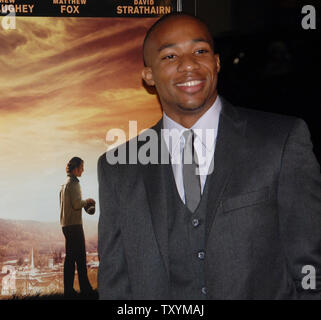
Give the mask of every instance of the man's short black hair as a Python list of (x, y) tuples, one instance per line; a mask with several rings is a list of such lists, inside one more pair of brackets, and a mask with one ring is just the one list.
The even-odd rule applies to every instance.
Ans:
[[(167, 20), (173, 17), (179, 17), (183, 16), (190, 17), (198, 21), (202, 24), (208, 29), (207, 24), (201, 19), (200, 18), (190, 14), (182, 12), (172, 12), (172, 13), (164, 15), (159, 19), (147, 30), (143, 43), (143, 53), (144, 65), (147, 66), (146, 62), (145, 53), (145, 48), (148, 40), (153, 32), (157, 27), (158, 26)], [(212, 43), (211, 43), (213, 51), (214, 51), (214, 42), (212, 39)]]

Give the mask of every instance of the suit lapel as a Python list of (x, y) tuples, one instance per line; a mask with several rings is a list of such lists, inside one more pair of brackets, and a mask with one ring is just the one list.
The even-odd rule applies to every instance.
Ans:
[(245, 146), (244, 132), (246, 124), (245, 120), (240, 120), (236, 109), (223, 99), (222, 100), (223, 106), (220, 117), (216, 147), (214, 157), (214, 172), (207, 177), (208, 198), (205, 236), (206, 244), (210, 232), (212, 228), (217, 210), (220, 203), (223, 192), (228, 183), (232, 170), (237, 164), (237, 163), (242, 156)]
[[(149, 164), (143, 166), (143, 171), (144, 181), (149, 202), (152, 222), (156, 238), (161, 255), (163, 259), (166, 271), (169, 277), (168, 245), (168, 211), (166, 194), (165, 189), (165, 183), (166, 173), (171, 169), (169, 164)], [(164, 147), (167, 149), (161, 136), (162, 118), (152, 129), (156, 130), (158, 137), (158, 163), (161, 163), (161, 151)]]
[[(221, 97), (223, 106), (220, 117), (214, 160), (214, 172), (208, 176), (205, 188), (207, 188), (208, 196), (205, 236), (206, 242), (212, 228), (217, 210), (221, 200), (222, 195), (232, 173), (232, 169), (236, 166), (238, 161), (242, 156), (245, 142), (244, 133), (246, 122), (240, 119), (237, 110)], [(169, 277), (168, 239), (168, 211), (167, 200), (165, 191), (165, 181), (167, 174), (171, 174), (171, 165), (169, 164), (153, 164), (143, 165), (143, 176), (150, 208), (152, 222), (159, 249), (164, 262), (165, 268)], [(152, 129), (156, 130), (158, 137), (158, 163), (163, 163), (161, 157), (161, 150), (166, 147), (161, 135), (162, 119)], [(166, 152), (165, 157), (169, 156)]]

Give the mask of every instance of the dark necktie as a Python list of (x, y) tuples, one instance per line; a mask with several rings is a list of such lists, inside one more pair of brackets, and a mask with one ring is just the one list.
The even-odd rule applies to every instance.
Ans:
[(183, 155), (182, 159), (183, 165), (183, 181), (185, 193), (185, 203), (188, 209), (192, 212), (194, 212), (198, 206), (201, 198), (201, 193), (200, 178), (198, 170), (198, 164), (197, 155), (194, 149), (194, 133), (191, 129), (182, 133), (185, 139), (185, 143), (183, 151)]

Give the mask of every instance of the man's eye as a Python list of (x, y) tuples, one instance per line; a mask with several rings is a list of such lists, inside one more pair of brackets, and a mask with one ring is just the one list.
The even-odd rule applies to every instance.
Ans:
[(175, 58), (175, 55), (173, 54), (169, 54), (171, 55), (168, 55), (162, 58), (162, 60), (170, 60)]
[(202, 54), (210, 52), (206, 49), (199, 49), (194, 52), (197, 54)]

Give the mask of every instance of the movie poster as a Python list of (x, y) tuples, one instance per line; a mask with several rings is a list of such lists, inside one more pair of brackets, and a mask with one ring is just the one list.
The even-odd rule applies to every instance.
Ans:
[[(106, 135), (110, 129), (121, 128), (129, 135), (129, 120), (138, 132), (154, 124), (161, 117), (161, 110), (155, 95), (149, 94), (144, 87), (141, 79), (142, 59), (142, 44), (145, 32), (158, 16), (173, 11), (172, 1), (140, 1), (48, 0), (36, 1), (0, 0), (1, 13), (0, 42), (0, 81), (1, 85), (0, 106), (0, 196), (1, 200), (0, 221), (0, 299), (9, 299), (15, 296), (63, 294), (63, 265), (65, 253), (65, 240), (60, 226), (59, 189), (66, 180), (66, 163), (76, 155), (84, 160), (84, 172), (80, 180), (83, 198), (94, 198), (97, 202), (95, 215), (91, 216), (83, 212), (83, 220), (86, 242), (88, 276), (93, 288), (97, 289), (97, 270), (99, 264), (97, 250), (97, 227), (99, 215), (97, 169), (97, 159), (107, 148)], [(79, 289), (77, 275), (74, 288)]]

